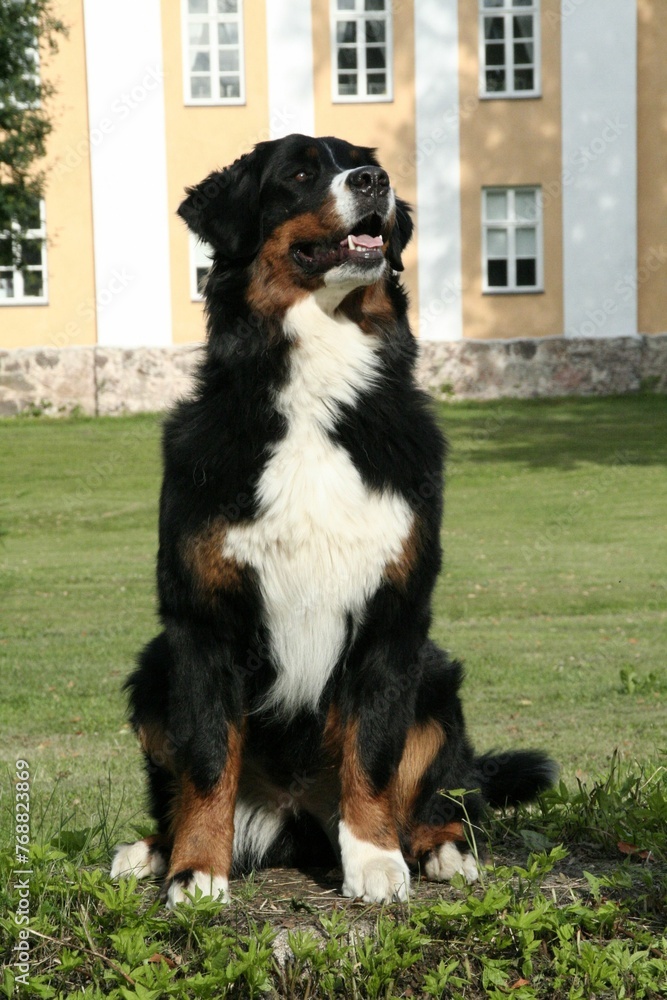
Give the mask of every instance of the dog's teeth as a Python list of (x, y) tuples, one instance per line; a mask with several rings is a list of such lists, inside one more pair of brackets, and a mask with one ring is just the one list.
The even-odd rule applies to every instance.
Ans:
[(356, 247), (352, 235), (348, 235), (348, 236), (347, 240), (349, 249), (352, 250), (356, 249)]

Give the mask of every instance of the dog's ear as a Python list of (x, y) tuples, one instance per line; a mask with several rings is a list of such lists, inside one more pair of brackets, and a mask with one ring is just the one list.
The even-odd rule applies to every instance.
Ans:
[(390, 238), (387, 250), (386, 257), (394, 271), (400, 271), (404, 269), (401, 256), (403, 250), (409, 241), (413, 231), (413, 225), (410, 213), (410, 206), (404, 200), (396, 198), (396, 214), (395, 223)]
[(198, 185), (186, 189), (187, 196), (178, 209), (178, 214), (198, 237), (208, 243), (219, 253), (230, 260), (249, 258), (257, 253), (261, 244), (261, 219), (259, 205), (259, 162), (255, 151), (241, 157), (231, 165), (223, 170), (212, 173)]

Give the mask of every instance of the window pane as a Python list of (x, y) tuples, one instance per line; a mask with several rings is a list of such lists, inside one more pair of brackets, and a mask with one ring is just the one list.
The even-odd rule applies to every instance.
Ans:
[(528, 7), (532, 5), (536, 0), (513, 0), (513, 7)]
[(518, 229), (516, 233), (516, 251), (518, 256), (523, 256), (532, 257), (536, 256), (536, 229)]
[(523, 38), (532, 39), (533, 35), (533, 16), (517, 16), (513, 17), (513, 32), (515, 40)]
[(536, 261), (533, 259), (524, 259), (516, 261), (517, 281), (517, 286), (534, 286), (537, 284), (536, 275)]
[(229, 99), (240, 97), (240, 81), (238, 76), (220, 76), (220, 97)]
[(505, 61), (505, 51), (504, 44), (489, 44), (487, 43), (485, 47), (486, 55), (486, 65), (490, 67), (493, 66), (503, 66)]
[(382, 95), (387, 93), (386, 84), (386, 75), (383, 73), (369, 73), (367, 78), (368, 94), (371, 95)]
[(348, 21), (342, 21), (337, 23), (337, 43), (356, 43), (357, 34), (356, 33), (356, 22)]
[(486, 218), (490, 220), (505, 220), (507, 217), (507, 194), (504, 192), (486, 192)]
[(366, 41), (370, 43), (375, 42), (385, 42), (385, 21), (368, 20), (366, 23)]
[(210, 77), (198, 76), (193, 76), (191, 79), (191, 94), (192, 98), (211, 98), (211, 84)]
[(190, 14), (208, 14), (208, 0), (188, 0), (188, 10)]
[(355, 48), (340, 48), (338, 51), (338, 69), (357, 69), (357, 52)]
[(230, 44), (237, 45), (239, 40), (238, 25), (239, 24), (228, 22), (226, 23), (218, 23), (218, 40), (219, 44)]
[(515, 195), (515, 212), (518, 220), (534, 221), (537, 217), (536, 196), (535, 191), (517, 191)]
[(0, 266), (13, 266), (13, 257), (11, 240), (7, 238), (2, 238), (0, 241)]
[(534, 74), (533, 69), (523, 68), (525, 69), (518, 69), (514, 71), (514, 89), (518, 91), (528, 91), (534, 89)]
[(24, 294), (27, 296), (43, 296), (43, 289), (42, 270), (31, 271), (23, 272)]
[(508, 251), (508, 242), (507, 231), (503, 229), (490, 229), (487, 233), (487, 255), (494, 257), (507, 257)]
[(497, 8), (503, 6), (504, 0), (484, 0), (484, 7), (489, 8)]
[(239, 54), (238, 49), (230, 49), (228, 50), (219, 50), (219, 69), (222, 71), (239, 71)]
[(197, 241), (194, 245), (194, 260), (197, 268), (202, 268), (207, 271), (210, 267), (214, 251), (211, 245), (207, 243)]
[(365, 0), (365, 11), (385, 11), (385, 0)]
[(193, 72), (206, 72), (210, 71), (210, 55), (208, 51), (191, 52), (190, 58), (191, 64), (189, 69)]
[(386, 65), (385, 55), (385, 51), (384, 47), (369, 47), (367, 50), (367, 58), (366, 60), (368, 69), (384, 69)]
[(355, 10), (355, 0), (337, 0), (338, 10), (344, 11), (345, 10)]
[(528, 42), (524, 43), (514, 43), (514, 61), (515, 65), (529, 64), (533, 63), (534, 48), (532, 43)]
[(219, 14), (232, 13), (238, 13), (238, 0), (217, 0), (217, 10)]
[(191, 44), (207, 45), (209, 42), (209, 27), (208, 23), (189, 23), (189, 40)]
[(501, 92), (505, 90), (505, 70), (486, 70), (486, 92), (488, 93)]
[(338, 73), (338, 91), (341, 96), (357, 95), (357, 73)]
[(14, 298), (14, 293), (13, 276), (12, 272), (0, 272), (0, 298)]
[(484, 21), (485, 38), (489, 40), (504, 40), (504, 29), (505, 20), (501, 17), (486, 17)]
[(487, 272), (487, 282), (489, 287), (506, 287), (508, 283), (508, 266), (506, 260), (495, 260), (488, 261)]
[(42, 261), (42, 240), (26, 240), (21, 242), (21, 263), (23, 266), (32, 265), (41, 265)]
[(200, 294), (202, 293), (204, 284), (209, 272), (209, 267), (196, 267), (196, 284), (197, 290)]

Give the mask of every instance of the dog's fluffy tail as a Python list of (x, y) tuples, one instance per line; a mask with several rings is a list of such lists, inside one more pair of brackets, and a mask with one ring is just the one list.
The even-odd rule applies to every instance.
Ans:
[(533, 799), (541, 792), (554, 785), (558, 776), (558, 764), (541, 751), (533, 750), (518, 750), (504, 753), (490, 752), (476, 758), (475, 763), (479, 783), (483, 796), (492, 807), (499, 808), (509, 805), (513, 806)]

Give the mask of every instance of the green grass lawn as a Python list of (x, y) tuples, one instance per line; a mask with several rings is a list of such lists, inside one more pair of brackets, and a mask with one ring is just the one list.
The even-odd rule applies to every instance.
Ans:
[[(560, 763), (570, 803), (555, 809), (542, 827), (555, 842), (576, 822), (578, 779), (590, 785), (608, 774), (615, 751), (644, 777), (627, 791), (637, 802), (648, 786), (659, 769), (667, 743), (667, 397), (646, 395), (610, 399), (448, 404), (440, 409), (450, 444), (443, 539), (445, 560), (435, 599), (433, 633), (439, 642), (467, 663), (464, 709), (477, 748), (538, 745), (547, 749)], [(140, 646), (155, 633), (154, 572), (160, 467), (158, 418), (148, 417), (51, 420), (31, 418), (0, 422), (0, 617), (2, 802), (0, 812), (2, 843), (13, 842), (13, 763), (21, 757), (31, 764), (33, 841), (47, 841), (63, 829), (95, 827), (103, 815), (105, 835), (121, 839), (146, 822), (139, 754), (126, 722), (122, 683)], [(557, 990), (533, 994), (521, 985), (513, 996), (561, 996)], [(138, 996), (121, 977), (118, 996)], [(486, 992), (460, 994), (492, 996), (493, 974), (488, 972)], [(107, 846), (96, 844), (99, 862)]]
[[(617, 399), (446, 405), (441, 409), (450, 444), (443, 539), (446, 558), (435, 601), (434, 633), (439, 642), (466, 662), (465, 707), (477, 747), (537, 744), (548, 748), (560, 763), (566, 781), (603, 772), (616, 747), (626, 756), (644, 758), (667, 744), (667, 683), (664, 660), (667, 617), (667, 401), (658, 395)], [(97, 808), (98, 783), (111, 775), (114, 805), (123, 795), (122, 821), (142, 816), (139, 760), (133, 736), (127, 731), (121, 685), (139, 648), (155, 633), (154, 569), (160, 464), (158, 418), (150, 416), (123, 419), (21, 420), (0, 422), (0, 479), (4, 485), (0, 514), (1, 655), (3, 663), (2, 758), (11, 764), (17, 754), (31, 760), (41, 800), (58, 784), (48, 825), (60, 822), (60, 804), (84, 826)]]

